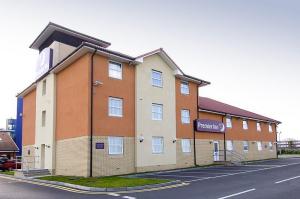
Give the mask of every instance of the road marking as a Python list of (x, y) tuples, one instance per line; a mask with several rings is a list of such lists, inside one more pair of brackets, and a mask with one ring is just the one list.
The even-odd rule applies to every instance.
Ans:
[(280, 165), (255, 165), (251, 164), (253, 165), (244, 165), (242, 166), (249, 167), (271, 167), (282, 166)]
[(210, 171), (212, 172), (207, 171), (209, 172), (204, 171), (201, 171), (197, 172), (182, 172), (179, 174), (183, 173), (190, 174), (188, 173), (193, 174), (193, 173), (196, 174), (231, 174), (235, 172), (227, 172), (225, 173), (221, 172), (223, 173), (218, 172)]
[(121, 195), (120, 194), (114, 193), (110, 193), (106, 194), (108, 195), (117, 197)]
[[(194, 178), (201, 179), (201, 177), (193, 176), (189, 176), (175, 175), (164, 174), (160, 174), (158, 175), (153, 175), (153, 176), (160, 177), (172, 177), (187, 178)], [(152, 176), (151, 174), (147, 174), (147, 176)]]
[(232, 197), (243, 194), (253, 191), (257, 190), (254, 188), (252, 189), (251, 189), (240, 192), (226, 196), (218, 198), (219, 199), (224, 199)]
[(123, 196), (123, 198), (128, 199), (137, 199), (135, 197), (125, 196)]
[(223, 175), (213, 177), (209, 177), (201, 179), (197, 179), (186, 181), (184, 182), (189, 183), (199, 181), (201, 181), (211, 179), (219, 178), (223, 177), (236, 175), (240, 174), (244, 174), (249, 173), (260, 171), (269, 170), (279, 168), (285, 167), (287, 166), (298, 165), (300, 164), (298, 161), (297, 163), (293, 163), (279, 166), (266, 168), (259, 169), (246, 171), (242, 172), (235, 173)]
[(300, 176), (297, 176), (283, 180), (275, 182), (275, 184), (277, 184), (291, 180), (295, 179), (300, 178)]

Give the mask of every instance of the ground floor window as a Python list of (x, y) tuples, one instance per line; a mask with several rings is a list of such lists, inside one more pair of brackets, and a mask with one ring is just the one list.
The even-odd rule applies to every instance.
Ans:
[(118, 155), (123, 154), (123, 137), (108, 137), (108, 144), (109, 154), (112, 155)]
[(273, 146), (272, 142), (269, 142), (269, 150), (273, 150)]
[(190, 153), (191, 151), (191, 146), (190, 139), (183, 139), (181, 140), (182, 152), (185, 153)]
[(249, 150), (249, 146), (248, 141), (243, 141), (243, 149), (244, 151), (248, 151)]
[(159, 154), (163, 153), (163, 150), (164, 146), (163, 148), (164, 143), (163, 141), (163, 137), (152, 137), (152, 153), (157, 154)]
[(262, 142), (260, 141), (258, 141), (257, 144), (258, 151), (261, 151), (262, 149)]
[(226, 143), (226, 150), (231, 151), (233, 150), (233, 141), (231, 140), (227, 140)]

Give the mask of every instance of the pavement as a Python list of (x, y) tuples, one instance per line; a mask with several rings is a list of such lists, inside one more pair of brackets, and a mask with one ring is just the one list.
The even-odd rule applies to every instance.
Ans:
[(136, 199), (140, 198), (145, 199), (166, 199), (170, 198), (175, 199), (224, 199), (228, 198), (237, 199), (280, 199), (284, 198), (295, 199), (300, 199), (300, 158), (286, 158), (282, 159), (259, 161), (241, 166), (218, 166), (203, 168), (202, 167), (189, 169), (149, 173), (141, 175), (142, 177), (161, 178), (180, 180), (184, 182), (185, 186), (171, 187), (160, 189), (121, 192), (109, 193), (94, 193), (67, 188), (59, 186), (49, 185), (37, 183), (30, 183), (20, 180), (12, 179), (8, 177), (0, 177), (0, 198), (3, 199), (51, 199), (55, 198), (62, 199), (93, 198), (101, 199), (112, 198), (117, 199), (121, 198), (130, 199)]

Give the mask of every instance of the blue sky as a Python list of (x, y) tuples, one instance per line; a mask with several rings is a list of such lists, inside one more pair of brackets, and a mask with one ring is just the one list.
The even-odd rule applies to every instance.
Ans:
[(212, 84), (200, 90), (200, 95), (212, 98), (283, 121), (280, 128), (283, 137), (292, 137), (300, 139), (300, 130), (297, 117), (300, 110), (299, 105), (300, 65), (300, 1), (258, 0), (247, 1), (237, 0), (215, 1), (211, 0), (203, 1), (160, 1), (156, 0), (148, 1), (117, 1), (113, 0), (105, 1), (87, 0), (83, 1), (29, 1), (1, 1), (0, 14), (0, 42), (1, 46), (0, 87), (1, 94), (0, 103), (0, 127), (4, 127), (6, 118), (15, 116), (16, 108), (15, 94), (23, 89), (33, 81), (38, 52), (28, 47), (50, 20), (54, 22), (78, 31), (94, 36), (112, 43), (110, 48), (134, 56), (160, 47), (164, 48), (167, 52), (186, 73), (212, 82)]

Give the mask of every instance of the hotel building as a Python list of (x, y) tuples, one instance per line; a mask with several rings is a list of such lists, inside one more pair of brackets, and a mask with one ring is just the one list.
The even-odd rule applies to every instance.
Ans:
[(56, 175), (93, 176), (102, 176), (189, 167), (197, 165), (211, 164), (220, 161), (233, 161), (234, 156), (242, 156), (241, 160), (248, 160), (272, 158), (276, 158), (276, 126), (280, 122), (206, 98), (199, 97), (199, 89), (211, 83), (185, 74), (168, 55), (163, 49), (158, 49), (148, 53), (135, 57), (108, 49), (111, 43), (66, 28), (50, 22), (35, 40), (30, 47), (40, 52), (35, 81), (17, 96), (23, 98), (22, 128), (23, 162), (28, 168), (47, 169)]

